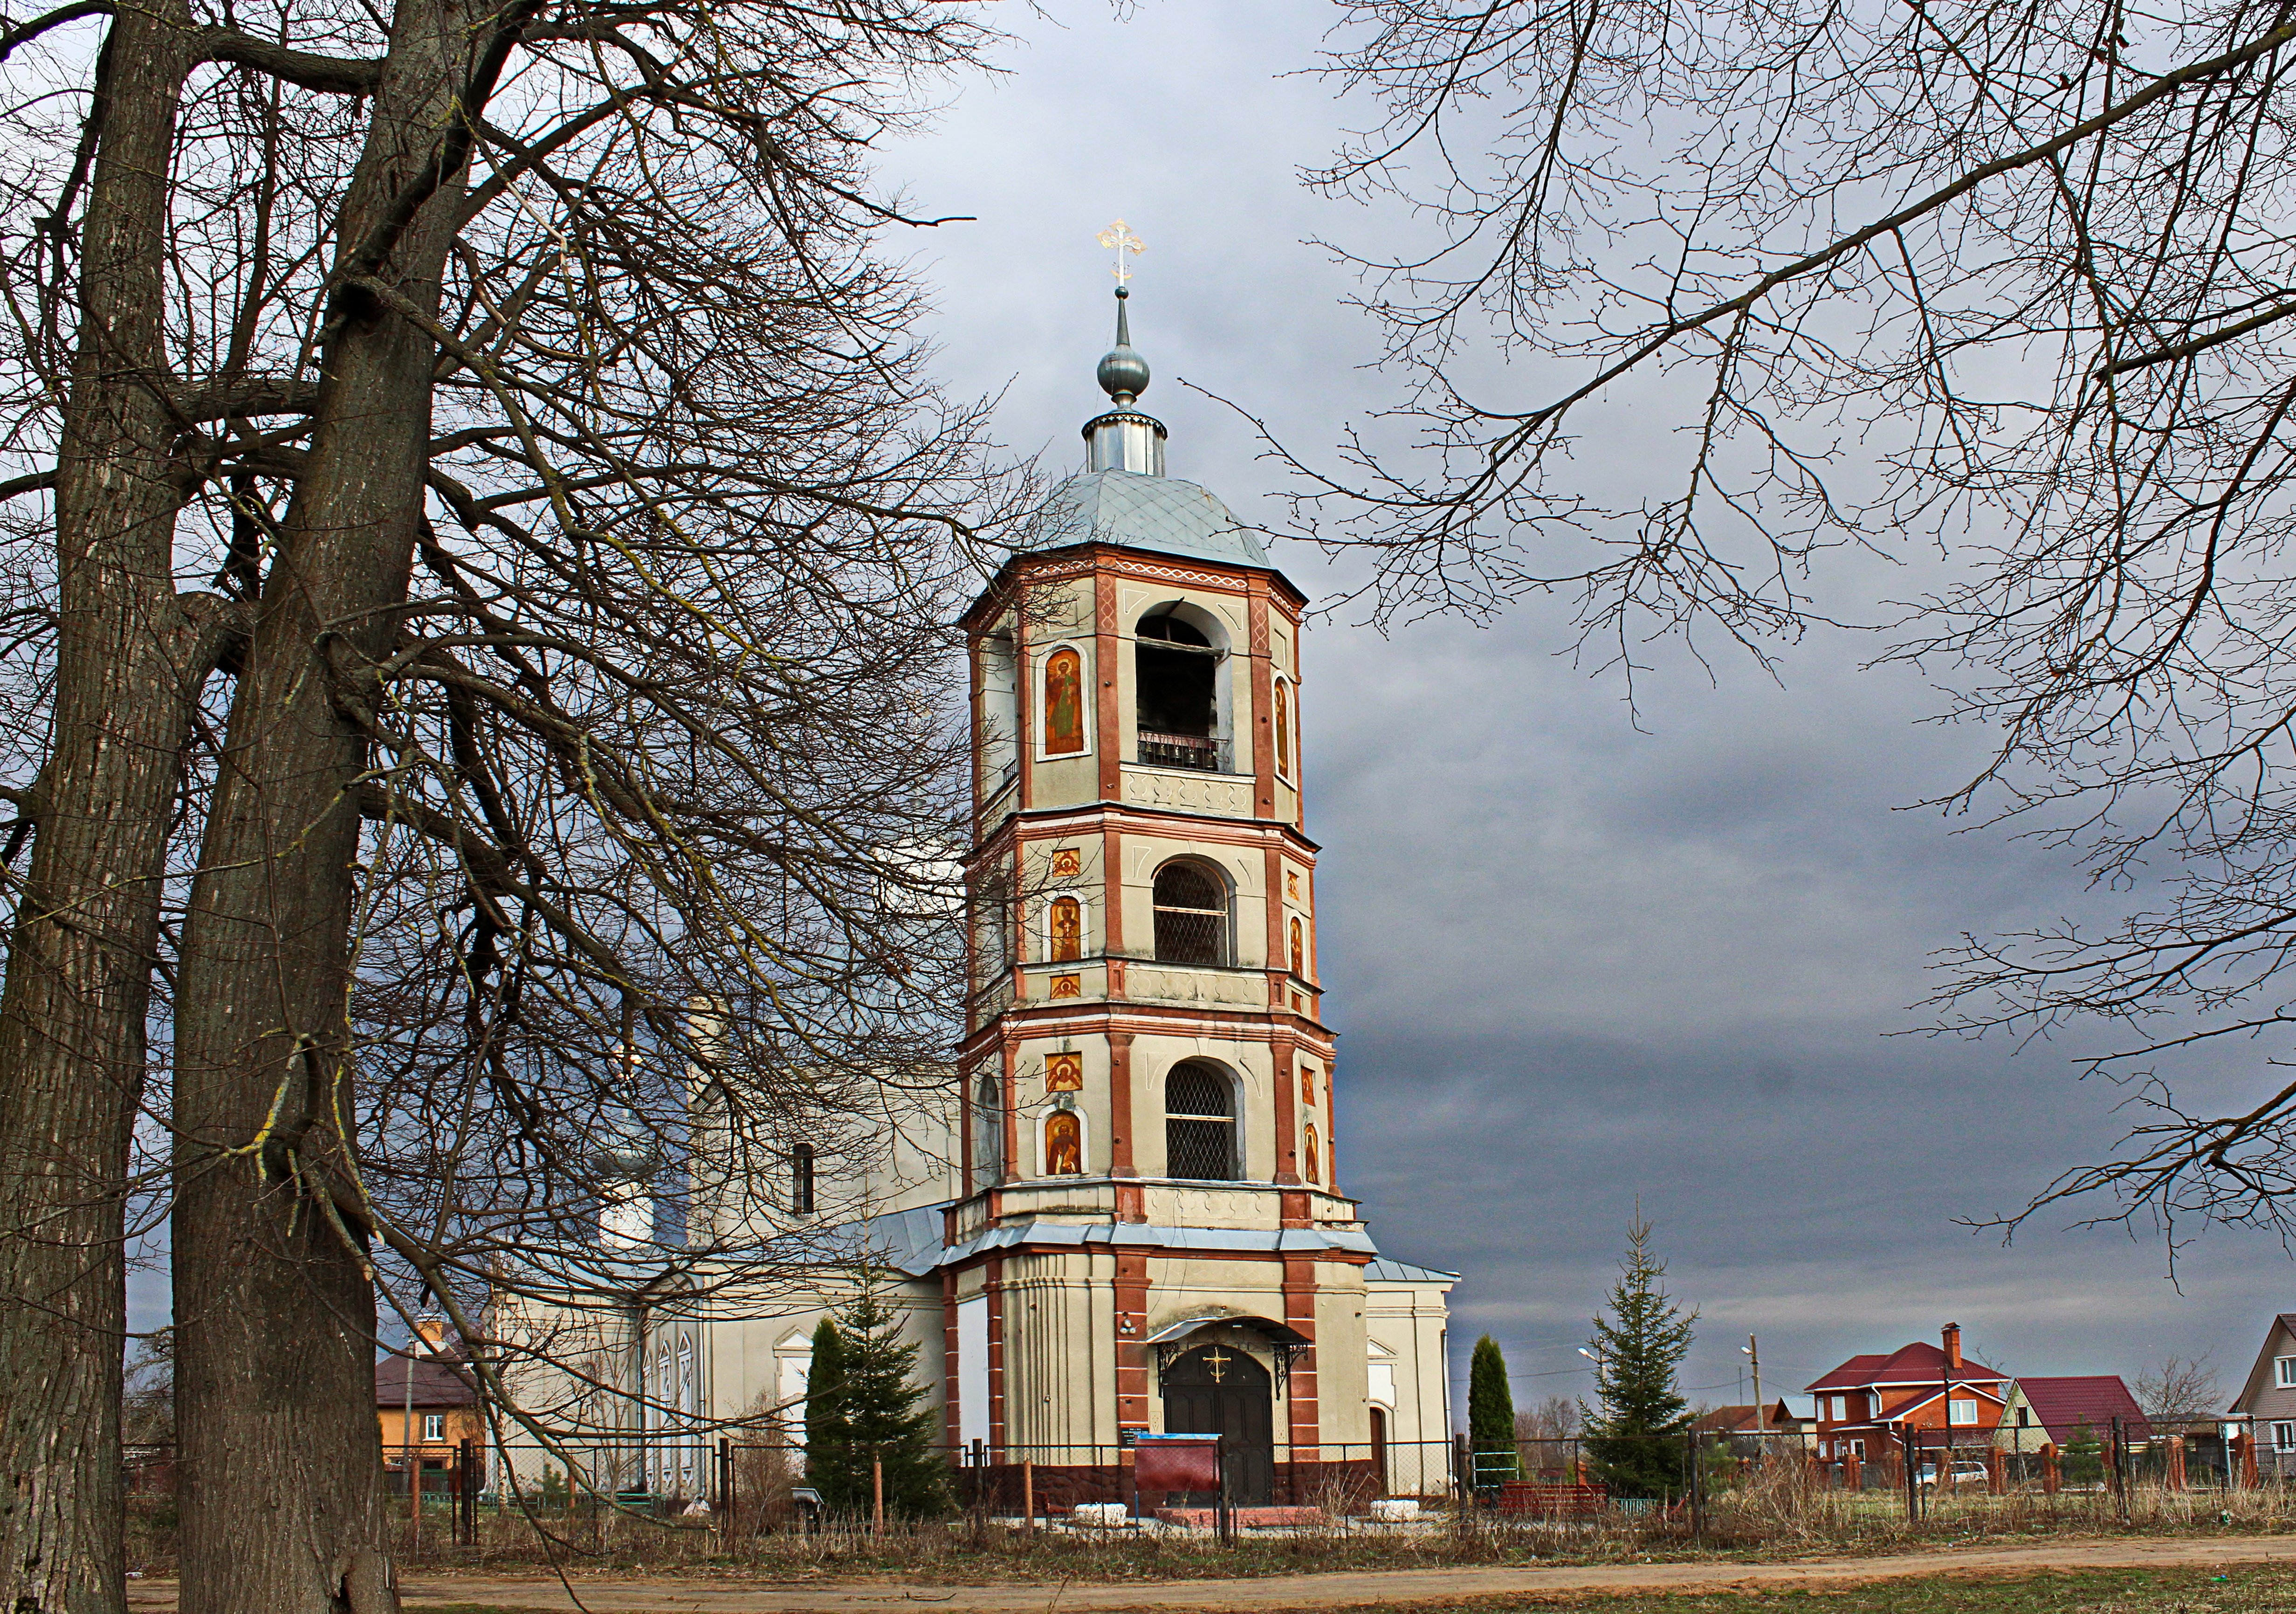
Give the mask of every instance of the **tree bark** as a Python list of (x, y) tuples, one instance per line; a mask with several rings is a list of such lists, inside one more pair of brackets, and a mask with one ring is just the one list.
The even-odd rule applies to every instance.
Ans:
[[(186, 930), (177, 1009), (176, 1199), (173, 1227), (177, 1339), (183, 1614), (362, 1614), (395, 1608), (372, 1379), (376, 1305), (357, 1217), (356, 1074), (347, 1017), (361, 834), (357, 787), (371, 748), (356, 711), (365, 698), (362, 671), (390, 645), (422, 516), (435, 350), (430, 338), (366, 295), (338, 283), (310, 449), (288, 513), (237, 688)], [(337, 228), (337, 273), (370, 274), (420, 310), (434, 312), (463, 181), (453, 135), (457, 107), (477, 112), (490, 85), (470, 82), (486, 30), (474, 10), (449, 0), (413, 0), (398, 7), (368, 136)]]
[(53, 747), (25, 811), (37, 825), (0, 996), (0, 1605), (16, 1614), (105, 1614), (124, 1609), (120, 1411), (125, 1315), (124, 1216), (127, 1153), (145, 1072), (145, 1033), (168, 829), (177, 793), (190, 708), (213, 658), (213, 614), (175, 591), (171, 543), (183, 493), (169, 473), (175, 425), (167, 401), (162, 304), (170, 167), (177, 107), (191, 59), (190, 13), (181, 0), (119, 11), (101, 54), (91, 116), (99, 120), (95, 164), (84, 218), (78, 350), (63, 416), (55, 489), (60, 601)]

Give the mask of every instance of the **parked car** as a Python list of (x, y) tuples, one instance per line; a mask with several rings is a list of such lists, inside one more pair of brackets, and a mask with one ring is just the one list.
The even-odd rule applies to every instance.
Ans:
[[(1957, 1462), (1951, 1464), (1951, 1478), (1956, 1485), (1987, 1481), (1989, 1470), (1981, 1462)], [(1934, 1485), (1936, 1481), (1936, 1465), (1932, 1463), (1924, 1466), (1919, 1470), (1918, 1480), (1921, 1485)]]

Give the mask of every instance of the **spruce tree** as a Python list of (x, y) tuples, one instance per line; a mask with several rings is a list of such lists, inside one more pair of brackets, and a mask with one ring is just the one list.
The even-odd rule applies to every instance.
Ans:
[(1505, 1364), (1501, 1348), (1488, 1333), (1479, 1339), (1472, 1355), (1469, 1389), (1469, 1430), (1471, 1448), (1475, 1454), (1473, 1482), (1480, 1487), (1520, 1477), (1514, 1414)]
[[(912, 1380), (919, 1347), (900, 1338), (898, 1316), (879, 1298), (873, 1280), (867, 1282), (838, 1326), (825, 1319), (817, 1330), (808, 1404), (808, 1475), (831, 1511), (861, 1513), (873, 1506), (873, 1462), (882, 1464), (887, 1514), (916, 1519), (947, 1513), (951, 1506), (947, 1465), (937, 1447), (933, 1412), (921, 1404), (926, 1392)], [(823, 1345), (829, 1345), (832, 1379), (824, 1386)], [(815, 1409), (820, 1411), (822, 1447), (815, 1449)]]
[(810, 1485), (822, 1493), (824, 1507), (839, 1508), (847, 1504), (832, 1492), (844, 1484), (849, 1472), (849, 1429), (840, 1395), (844, 1379), (845, 1343), (832, 1319), (824, 1315), (814, 1330), (804, 1415), (807, 1477)]
[(1696, 1312), (1685, 1314), (1659, 1284), (1667, 1268), (1650, 1248), (1651, 1224), (1637, 1213), (1628, 1228), (1629, 1248), (1605, 1315), (1597, 1315), (1589, 1347), (1596, 1358), (1596, 1406), (1581, 1408), (1588, 1435), (1587, 1448), (1598, 1478), (1619, 1497), (1653, 1497), (1677, 1493), (1685, 1487), (1683, 1433), (1692, 1420), (1676, 1374), (1690, 1346)]

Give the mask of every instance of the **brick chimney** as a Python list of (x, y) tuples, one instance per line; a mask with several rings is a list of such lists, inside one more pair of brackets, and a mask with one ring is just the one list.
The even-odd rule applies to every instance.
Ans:
[(1958, 1373), (1962, 1371), (1964, 1363), (1961, 1343), (1961, 1329), (1959, 1323), (1948, 1323), (1943, 1329), (1941, 1334), (1942, 1347), (1948, 1372)]
[(445, 1318), (435, 1313), (424, 1313), (416, 1319), (414, 1325), (415, 1332), (429, 1355), (437, 1355), (443, 1354), (447, 1327)]

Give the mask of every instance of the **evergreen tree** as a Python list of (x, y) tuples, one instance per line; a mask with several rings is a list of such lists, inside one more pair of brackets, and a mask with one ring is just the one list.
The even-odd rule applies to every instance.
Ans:
[(1472, 1355), (1469, 1389), (1469, 1430), (1471, 1449), (1476, 1455), (1473, 1481), (1480, 1487), (1520, 1477), (1514, 1415), (1505, 1364), (1501, 1348), (1488, 1333), (1479, 1339)]
[(919, 1348), (900, 1339), (898, 1316), (881, 1301), (872, 1280), (863, 1289), (839, 1325), (825, 1319), (816, 1330), (808, 1404), (808, 1474), (828, 1509), (860, 1514), (873, 1507), (873, 1462), (882, 1462), (885, 1508), (889, 1515), (925, 1518), (947, 1512), (951, 1505), (947, 1466), (936, 1446), (933, 1412), (921, 1404), (926, 1392), (912, 1379)]
[(1650, 1249), (1651, 1224), (1637, 1213), (1628, 1227), (1629, 1248), (1605, 1315), (1597, 1315), (1589, 1346), (1596, 1359), (1597, 1405), (1582, 1411), (1588, 1433), (1587, 1446), (1597, 1476), (1617, 1496), (1648, 1497), (1677, 1493), (1685, 1487), (1683, 1432), (1692, 1421), (1676, 1373), (1690, 1346), (1695, 1311), (1685, 1315), (1659, 1285), (1666, 1266)]
[(845, 1344), (832, 1319), (824, 1315), (813, 1334), (804, 1415), (807, 1477), (823, 1495), (824, 1506), (842, 1507), (843, 1502), (832, 1499), (831, 1492), (843, 1483), (849, 1471), (849, 1421), (843, 1409), (841, 1393), (845, 1374)]

